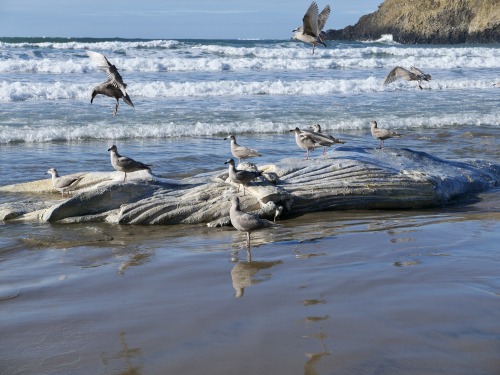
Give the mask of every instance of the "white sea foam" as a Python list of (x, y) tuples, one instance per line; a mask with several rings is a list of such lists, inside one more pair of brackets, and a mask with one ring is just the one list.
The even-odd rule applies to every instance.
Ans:
[[(289, 122), (259, 120), (219, 123), (215, 118), (213, 122), (203, 121), (197, 121), (190, 124), (169, 122), (137, 123), (131, 126), (127, 123), (114, 124), (107, 121), (100, 121), (84, 124), (74, 125), (49, 121), (41, 122), (34, 126), (26, 125), (22, 127), (4, 125), (0, 127), (0, 144), (17, 143), (38, 143), (59, 141), (111, 139), (156, 139), (182, 137), (226, 135), (231, 132), (246, 133), (262, 133), (279, 134), (288, 133), (291, 127)], [(396, 129), (408, 129), (439, 128), (452, 125), (457, 126), (472, 126), (491, 125), (500, 123), (500, 114), (486, 114), (482, 115), (472, 114), (451, 114), (431, 117), (425, 116), (403, 118), (389, 115), (377, 120), (386, 127)], [(322, 129), (339, 134), (349, 131), (358, 130), (369, 132), (369, 119), (352, 117), (339, 119), (322, 121)], [(309, 123), (296, 123), (292, 126), (309, 127)]]
[(360, 41), (363, 43), (377, 43), (394, 44), (398, 44), (398, 43), (394, 41), (393, 36), (392, 34), (382, 34), (382, 35), (379, 39), (366, 41)]
[[(174, 50), (164, 49), (148, 51), (127, 49), (127, 53), (108, 56), (112, 62), (122, 71), (147, 72), (163, 72), (167, 71), (182, 72), (254, 71), (295, 71), (349, 68), (355, 69), (374, 68), (389, 68), (397, 65), (406, 66), (413, 65), (428, 69), (489, 68), (500, 68), (500, 49), (488, 47), (452, 47), (448, 48), (428, 47), (406, 47), (371, 45), (360, 47), (318, 49), (314, 56), (307, 49), (296, 46), (287, 46), (277, 45), (269, 48), (264, 46), (240, 47), (211, 44), (197, 44), (186, 46), (182, 45)], [(36, 56), (20, 56), (19, 53), (7, 52), (0, 62), (0, 73), (31, 73), (76, 74), (96, 71), (99, 69), (84, 55), (82, 49), (82, 54), (55, 54)], [(92, 48), (106, 54), (107, 48)]]
[(77, 41), (59, 42), (30, 42), (10, 43), (0, 42), (0, 48), (4, 49), (9, 48), (16, 48), (20, 49), (33, 48), (51, 49), (62, 50), (80, 50), (93, 49), (113, 51), (128, 49), (169, 49), (178, 46), (181, 42), (174, 40), (154, 40), (148, 41), (123, 41), (81, 42)]
[[(258, 96), (262, 95), (279, 96), (323, 96), (333, 94), (351, 94), (390, 91), (415, 91), (415, 84), (401, 80), (389, 85), (383, 86), (380, 79), (372, 76), (365, 79), (343, 79), (295, 81), (240, 81), (236, 80), (185, 82), (171, 82), (157, 81), (145, 83), (130, 83), (127, 89), (132, 98), (144, 97), (149, 98), (205, 97)], [(0, 102), (42, 100), (89, 99), (93, 87), (99, 82), (77, 83), (53, 82), (14, 82), (0, 81)], [(484, 80), (458, 79), (454, 80), (435, 80), (425, 84), (432, 90), (475, 90), (480, 89), (495, 90), (490, 80)]]

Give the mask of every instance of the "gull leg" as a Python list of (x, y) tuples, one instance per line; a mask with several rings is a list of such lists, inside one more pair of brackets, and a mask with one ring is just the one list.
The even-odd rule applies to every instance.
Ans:
[(126, 180), (127, 175), (125, 171), (124, 174), (125, 174), (123, 182), (127, 181)]
[(252, 261), (252, 257), (251, 252), (249, 247), (248, 246), (246, 253), (247, 251), (247, 262), (251, 262)]
[(246, 245), (247, 249), (250, 249), (250, 232), (247, 232)]
[(113, 112), (113, 116), (115, 116), (117, 112), (119, 104), (118, 98), (116, 101), (115, 107)]

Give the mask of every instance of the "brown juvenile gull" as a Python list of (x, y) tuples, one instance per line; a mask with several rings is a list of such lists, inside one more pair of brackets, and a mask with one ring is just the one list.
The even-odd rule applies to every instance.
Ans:
[(317, 44), (321, 44), (326, 47), (326, 45), (322, 39), (325, 35), (322, 31), (330, 14), (330, 7), (328, 4), (319, 15), (318, 6), (314, 0), (309, 7), (303, 18), (303, 25), (298, 27), (293, 31), (294, 33), (292, 39), (296, 39), (306, 43), (312, 44), (313, 48), (312, 53), (314, 54), (315, 47)]
[[(243, 185), (243, 192), (245, 196), (245, 185), (249, 182), (262, 175), (262, 171), (254, 171), (240, 170), (236, 169), (234, 160), (232, 158), (227, 160), (224, 164), (229, 164), (229, 177), (232, 182)], [(238, 186), (238, 193), (239, 191), (239, 184)]]
[(230, 210), (230, 219), (233, 226), (239, 231), (246, 232), (246, 247), (250, 249), (250, 233), (255, 230), (263, 228), (267, 228), (271, 227), (275, 225), (274, 223), (268, 220), (262, 218), (255, 214), (251, 213), (246, 213), (241, 211), (239, 198), (236, 196), (232, 196), (230, 200), (232, 204)]
[(325, 133), (322, 133), (320, 124), (316, 124), (311, 127), (311, 128), (315, 134), (316, 134), (320, 137), (324, 137), (325, 138), (325, 142), (330, 142), (330, 144), (328, 145), (324, 145), (323, 150), (323, 155), (327, 154), (326, 153), (326, 147), (328, 147), (336, 143), (341, 144), (345, 144), (345, 142), (330, 135)]
[(422, 90), (421, 81), (431, 81), (431, 75), (423, 72), (417, 68), (412, 66), (410, 70), (397, 66), (391, 70), (384, 80), (383, 85), (389, 84), (395, 81), (399, 78), (402, 78), (408, 81), (418, 81), (418, 87)]
[(231, 134), (232, 135), (227, 135), (229, 136), (223, 139), (225, 140), (229, 139), (231, 142), (230, 144), (231, 154), (241, 162), (241, 160), (242, 160), (254, 157), (262, 156), (258, 151), (242, 146), (241, 146), (236, 142), (236, 138), (235, 136)]
[(376, 139), (379, 139), (381, 143), (380, 144), (379, 148), (382, 149), (384, 145), (384, 140), (394, 137), (400, 137), (403, 135), (391, 130), (378, 128), (377, 123), (378, 122), (374, 121), (374, 120), (370, 122), (371, 128), (371, 132), (372, 136)]
[(127, 181), (126, 180), (127, 174), (128, 173), (141, 170), (147, 170), (151, 171), (150, 165), (144, 164), (142, 162), (136, 161), (128, 157), (122, 156), (118, 153), (116, 145), (112, 145), (108, 150), (110, 154), (111, 163), (114, 169), (118, 171), (124, 172), (125, 176), (123, 182)]
[(115, 65), (111, 64), (103, 54), (91, 51), (87, 51), (87, 55), (105, 71), (108, 76), (108, 80), (94, 87), (91, 96), (91, 103), (92, 103), (96, 95), (101, 94), (110, 97), (114, 97), (116, 101), (115, 107), (112, 115), (115, 116), (117, 112), (119, 104), (119, 99), (122, 98), (125, 103), (133, 107), (135, 107), (126, 91), (127, 86), (124, 82)]
[(64, 196), (64, 192), (67, 191), (69, 196), (69, 192), (84, 176), (73, 177), (65, 176), (60, 176), (55, 168), (51, 168), (44, 174), (51, 174), (52, 178), (52, 184), (53, 188), (61, 192), (63, 198)]

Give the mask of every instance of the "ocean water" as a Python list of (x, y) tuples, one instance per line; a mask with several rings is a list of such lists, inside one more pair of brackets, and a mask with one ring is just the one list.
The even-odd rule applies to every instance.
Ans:
[[(256, 233), (250, 260), (242, 249), (243, 236), (230, 228), (216, 229), (199, 226), (152, 227), (111, 225), (102, 223), (69, 225), (17, 222), (0, 222), (0, 374), (232, 374), (396, 374), (495, 374), (499, 373), (500, 266), (500, 192), (498, 187), (447, 207), (417, 210), (323, 212), (283, 221), (280, 229)], [(328, 48), (317, 48), (314, 56), (309, 45), (283, 40), (152, 40), (25, 38), (0, 38), (0, 186), (40, 179), (51, 166), (65, 174), (90, 171), (112, 171), (107, 148), (115, 143), (122, 154), (153, 165), (155, 175), (177, 179), (223, 168), (230, 155), (225, 135), (235, 133), (240, 144), (260, 150), (259, 164), (276, 162), (286, 157), (304, 157), (288, 130), (320, 123), (325, 131), (347, 142), (345, 147), (378, 147), (368, 128), (371, 120), (405, 134), (403, 138), (386, 140), (386, 146), (411, 148), (451, 160), (484, 159), (500, 164), (500, 87), (500, 45), (417, 46), (397, 45), (388, 38), (368, 43), (328, 41)], [(103, 53), (119, 69), (135, 108), (121, 102), (116, 117), (112, 116), (114, 99), (99, 96), (90, 104), (91, 89), (107, 77), (86, 55), (87, 49)], [(419, 90), (416, 83), (402, 80), (383, 87), (383, 78), (395, 66), (416, 66), (433, 77)], [(0, 203), (36, 197), (0, 194)], [(311, 157), (321, 157), (318, 149)]]

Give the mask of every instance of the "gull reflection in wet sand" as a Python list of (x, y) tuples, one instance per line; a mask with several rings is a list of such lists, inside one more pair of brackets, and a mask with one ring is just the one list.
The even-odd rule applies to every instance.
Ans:
[(130, 267), (141, 266), (149, 262), (154, 254), (153, 252), (141, 252), (143, 253), (130, 254), (128, 259), (120, 263), (118, 270), (119, 273), (122, 274)]
[(236, 265), (232, 268), (231, 273), (232, 284), (235, 291), (235, 297), (242, 297), (244, 293), (245, 288), (251, 285), (266, 281), (270, 279), (272, 275), (271, 273), (265, 273), (260, 277), (256, 276), (258, 272), (262, 270), (269, 269), (283, 262), (279, 260), (273, 261), (252, 261), (251, 251), (247, 250), (247, 261), (239, 261), (237, 256), (233, 256), (233, 261), (236, 261)]
[[(324, 340), (328, 338), (327, 334), (323, 332), (323, 328), (321, 327), (321, 323), (329, 319), (329, 315), (323, 316), (310, 316), (306, 317), (305, 322), (308, 323), (318, 324), (320, 327), (320, 332), (310, 335), (306, 335), (302, 337), (305, 338), (319, 339), (321, 346), (321, 351), (310, 353), (304, 353), (308, 359), (304, 366), (304, 375), (317, 375), (318, 373), (315, 368), (317, 364), (322, 358), (331, 354), (331, 353), (327, 348)], [(324, 304), (327, 302), (321, 298), (319, 299), (310, 299), (303, 301), (303, 306), (305, 307), (313, 305)]]
[[(106, 366), (111, 362), (115, 360), (124, 359), (125, 363), (126, 369), (117, 373), (119, 375), (140, 375), (142, 374), (141, 370), (144, 364), (133, 366), (132, 360), (136, 357), (141, 358), (142, 354), (140, 348), (136, 348), (130, 349), (125, 338), (126, 332), (122, 331), (120, 333), (120, 340), (121, 350), (113, 355), (107, 355), (104, 353), (101, 354), (102, 363)], [(114, 363), (112, 366), (115, 367)]]

